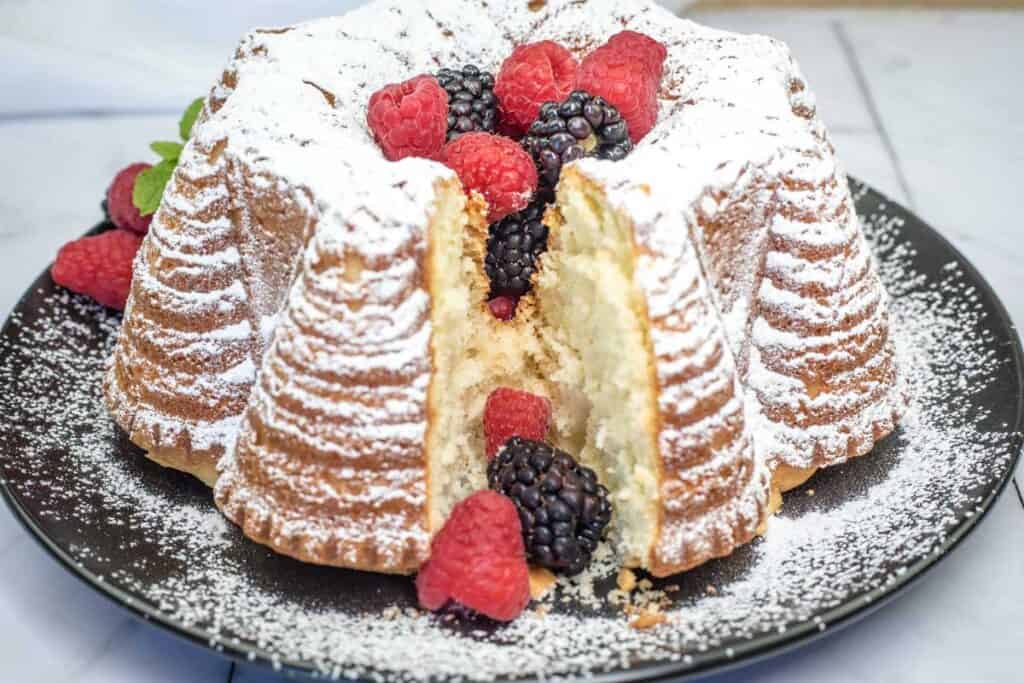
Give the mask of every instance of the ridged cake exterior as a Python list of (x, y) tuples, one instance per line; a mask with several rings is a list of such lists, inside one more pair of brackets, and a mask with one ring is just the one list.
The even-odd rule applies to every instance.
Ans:
[[(650, 430), (657, 463), (657, 524), (647, 556), (634, 564), (657, 576), (672, 575), (729, 553), (754, 537), (768, 514), (770, 472), (765, 461), (755, 455), (753, 434), (735, 361), (684, 214), (660, 210), (671, 194), (662, 196), (650, 183), (627, 179), (607, 183), (594, 181), (583, 168), (569, 167), (563, 173), (559, 194), (578, 190), (628, 219), (633, 247), (632, 280), (644, 303), (641, 314), (647, 324), (654, 408)], [(539, 307), (545, 305), (543, 289)]]
[[(613, 164), (584, 160), (578, 167), (597, 182), (610, 186), (642, 182), (659, 189), (657, 203), (640, 194), (621, 201), (630, 212), (652, 211), (681, 214), (690, 225), (745, 386), (758, 453), (774, 468), (808, 469), (837, 464), (870, 451), (877, 441), (892, 431), (905, 406), (905, 390), (898, 375), (893, 341), (889, 335), (888, 302), (854, 210), (846, 178), (803, 77), (785, 45), (774, 39), (715, 31), (680, 20), (660, 21), (655, 10), (634, 5), (619, 16), (628, 16), (628, 27), (651, 35), (669, 46), (658, 123), (625, 163)], [(552, 37), (558, 22), (539, 24), (537, 39)], [(615, 11), (604, 30), (615, 32)]]
[[(405, 186), (392, 194), (388, 213), (370, 215), (355, 205), (331, 218), (346, 217), (346, 222), (327, 220), (310, 243), (241, 425), (239, 439), (224, 466), (216, 491), (217, 504), (251, 538), (303, 561), (404, 574), (414, 571), (426, 557), (429, 546), (427, 487), (428, 468), (424, 448), (428, 419), (427, 399), (431, 377), (431, 295), (427, 288), (428, 224), (433, 188)], [(450, 179), (437, 185), (462, 198), (458, 182)], [(353, 202), (373, 202), (373, 197), (352, 193)]]
[(276, 180), (274, 176), (254, 170), (224, 152), (224, 141), (198, 139), (187, 147), (137, 259), (123, 330), (104, 386), (107, 405), (126, 432), (158, 462), (192, 473), (212, 486), (216, 462), (237, 433), (238, 418), (247, 403), (273, 321), (293, 277), (295, 257), (314, 227), (305, 210), (310, 198), (303, 190)]
[[(721, 33), (678, 19), (649, 2), (551, 0), (546, 3), (445, 1), (433, 3), (376, 2), (340, 18), (248, 34), (211, 94), (139, 257), (125, 324), (106, 383), (107, 402), (119, 424), (155, 459), (212, 481), (213, 466), (226, 450), (216, 494), (219, 506), (255, 539), (306, 560), (382, 571), (411, 572), (425, 556), (428, 540), (423, 443), (429, 371), (430, 295), (419, 278), (431, 212), (450, 174), (438, 164), (417, 160), (386, 163), (366, 130), (365, 105), (377, 87), (467, 61), (493, 70), (516, 44), (552, 38), (583, 54), (623, 27), (646, 33), (668, 46), (658, 125), (623, 163), (581, 161), (577, 169), (641, 226), (675, 225), (677, 249), (689, 249), (706, 274), (674, 300), (651, 289), (652, 335), (659, 359), (659, 442), (668, 475), (659, 545), (650, 563), (663, 574), (723, 554), (749, 537), (764, 511), (762, 460), (799, 467), (828, 465), (865, 452), (892, 427), (901, 405), (882, 290), (852, 210), (848, 189), (803, 79), (784, 46), (768, 38)], [(685, 351), (667, 331), (687, 324), (687, 315), (717, 315), (727, 336), (688, 340)], [(672, 371), (672, 354), (736, 358), (707, 366), (708, 374)], [(693, 403), (711, 401), (722, 430), (710, 433), (690, 417)], [(760, 459), (748, 457), (751, 439)]]

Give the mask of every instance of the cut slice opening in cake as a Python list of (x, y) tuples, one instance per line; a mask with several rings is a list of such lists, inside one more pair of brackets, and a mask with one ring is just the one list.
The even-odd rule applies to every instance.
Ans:
[(596, 471), (610, 491), (615, 513), (614, 540), (625, 565), (644, 566), (658, 527), (657, 415), (652, 360), (644, 300), (633, 281), (634, 256), (632, 224), (608, 206), (597, 188), (577, 182), (560, 193), (560, 208), (551, 213), (557, 226), (533, 293), (524, 298), (514, 321), (497, 321), (486, 307), (488, 284), (481, 267), (487, 228), (479, 208), (456, 195), (439, 199), (431, 227), (432, 350), (434, 373), (430, 393), (431, 424), (426, 446), (429, 468), (430, 529), (437, 531), (455, 503), (487, 485), (483, 411), (488, 394), (502, 385), (549, 397), (554, 411), (548, 440)]
[(429, 529), (437, 531), (454, 505), (474, 492), (487, 487), (485, 447), (482, 418), (486, 398), (494, 388), (505, 385), (548, 396), (547, 386), (533, 362), (542, 352), (528, 315), (520, 315), (514, 322), (497, 321), (486, 306), (488, 284), (481, 267), (487, 231), (484, 206), (477, 198), (467, 200), (458, 184), (441, 192), (430, 227), (430, 250), (428, 274), (433, 295), (431, 316), (433, 372), (429, 398), (430, 427), (425, 442), (428, 464)]

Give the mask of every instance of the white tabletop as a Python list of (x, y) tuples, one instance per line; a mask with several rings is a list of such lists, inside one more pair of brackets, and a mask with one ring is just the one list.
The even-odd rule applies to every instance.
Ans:
[[(774, 35), (788, 41), (818, 96), (819, 106), (848, 170), (913, 209), (952, 240), (990, 280), (1018, 324), (1024, 322), (1024, 222), (1021, 217), (1024, 160), (1023, 13), (824, 11), (702, 12), (696, 17), (714, 26)], [(114, 172), (129, 162), (148, 159), (147, 142), (174, 134), (179, 108), (206, 91), (243, 28), (333, 13), (351, 3), (342, 1), (133, 3), (123, 0), (83, 3), (0, 2), (0, 227), (0, 314), (5, 314), (63, 243), (98, 221), (101, 196)], [(1024, 498), (1011, 486), (979, 529), (916, 589), (866, 620), (795, 652), (709, 679), (714, 682), (1017, 681), (1024, 679), (1024, 541)], [(273, 673), (227, 661), (134, 619), (65, 572), (30, 539), (5, 510), (0, 513), (0, 680), (20, 682), (116, 682), (269, 683), (281, 680)]]

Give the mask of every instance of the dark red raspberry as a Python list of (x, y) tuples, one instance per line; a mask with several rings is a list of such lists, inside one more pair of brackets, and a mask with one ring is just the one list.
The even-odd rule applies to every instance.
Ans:
[(142, 238), (134, 233), (122, 230), (112, 230), (96, 236), (83, 238), (65, 245), (60, 251), (51, 270), (51, 275), (56, 284), (92, 298), (101, 304), (117, 310), (124, 310), (131, 286), (133, 261), (142, 243)]
[(507, 321), (514, 317), (518, 301), (518, 298), (509, 296), (497, 296), (488, 301), (488, 305), (491, 312), (496, 319)]
[(499, 387), (490, 394), (485, 404), (483, 422), (486, 444), (486, 452), (488, 459), (492, 459), (509, 438), (516, 436), (538, 441), (544, 441), (551, 418), (551, 405), (549, 400), (544, 397), (506, 387)]
[(395, 161), (408, 157), (418, 157), (439, 160), (446, 138), (448, 107), (448, 95), (433, 76), (421, 75), (401, 83), (386, 85), (371, 96), (366, 119), (374, 137), (388, 160)]
[(631, 141), (635, 144), (649, 132), (656, 122), (658, 105), (657, 100), (666, 52), (663, 45), (641, 34), (633, 32), (622, 32), (614, 36), (604, 45), (596, 49), (583, 60), (576, 74), (576, 87), (603, 98), (617, 108), (628, 126)]
[(515, 507), (509, 499), (493, 491), (485, 490), (477, 492), (455, 506), (444, 525), (433, 539), (430, 558), (421, 569), (416, 580), (418, 599), (421, 606), (430, 610), (441, 609), (450, 599), (498, 621), (511, 621), (521, 613), (530, 599), (529, 575), (519, 517)]
[(473, 191), (479, 192), (488, 202), (488, 222), (493, 223), (528, 206), (537, 186), (538, 176), (534, 162), (527, 152), (511, 139), (482, 132), (472, 132), (464, 134), (444, 147), (442, 161), (457, 173), (467, 193)]
[(106, 207), (111, 220), (117, 227), (141, 234), (147, 233), (154, 214), (142, 216), (132, 201), (133, 192), (136, 178), (141, 172), (152, 167), (147, 163), (137, 163), (120, 170), (107, 190), (106, 201)]
[(571, 53), (564, 47), (551, 40), (518, 46), (503, 63), (495, 81), (494, 91), (499, 101), (503, 132), (507, 131), (514, 136), (522, 136), (537, 117), (541, 105), (547, 101), (562, 101), (571, 92), (578, 63)]

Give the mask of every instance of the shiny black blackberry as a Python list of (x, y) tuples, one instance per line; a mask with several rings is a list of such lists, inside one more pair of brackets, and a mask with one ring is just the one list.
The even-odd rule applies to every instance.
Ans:
[(474, 131), (495, 132), (499, 120), (498, 101), (493, 91), (494, 83), (494, 75), (482, 71), (474, 65), (467, 65), (459, 69), (442, 69), (435, 75), (441, 87), (449, 94), (449, 110), (447, 120), (447, 141), (454, 140), (464, 133)]
[(562, 166), (566, 163), (585, 157), (594, 157), (616, 161), (625, 158), (632, 149), (626, 122), (616, 108), (599, 97), (595, 97), (584, 91), (573, 91), (563, 103), (548, 102), (541, 106), (537, 120), (532, 123), (521, 144), (536, 162), (542, 183), (554, 187), (558, 180)]
[(612, 511), (606, 488), (598, 482), (594, 471), (581, 465), (566, 453), (541, 442), (513, 436), (488, 466), (489, 487), (513, 500), (519, 513), (527, 555), (534, 563), (569, 574), (580, 573), (587, 565), (610, 520)]
[(490, 225), (484, 265), (491, 287), (490, 297), (501, 296), (521, 297), (531, 289), (531, 278), (536, 270), (538, 257), (546, 251), (549, 229), (542, 222), (544, 212), (551, 199), (551, 192), (542, 192), (524, 209)]

